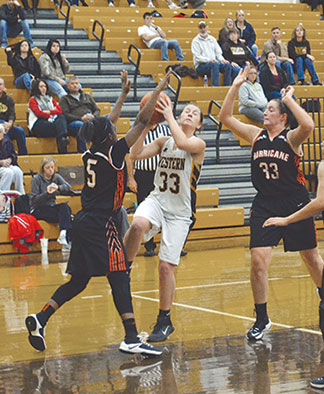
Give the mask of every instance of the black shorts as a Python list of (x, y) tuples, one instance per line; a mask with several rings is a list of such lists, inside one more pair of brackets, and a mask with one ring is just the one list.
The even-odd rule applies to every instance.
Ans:
[(306, 219), (283, 227), (279, 226), (262, 227), (265, 220), (271, 217), (286, 217), (305, 206), (309, 201), (308, 194), (294, 196), (266, 199), (259, 195), (256, 196), (253, 203), (250, 216), (250, 248), (259, 247), (276, 246), (283, 238), (284, 248), (285, 251), (298, 251), (312, 249), (317, 246), (317, 237), (316, 230), (313, 218)]
[(81, 273), (91, 276), (106, 276), (109, 272), (118, 271), (126, 271), (129, 267), (124, 247), (120, 233), (120, 217), (116, 215), (108, 217), (97, 214), (92, 212), (80, 211), (76, 216), (73, 222), (71, 234), (72, 247), (67, 268), (67, 272), (71, 274)]

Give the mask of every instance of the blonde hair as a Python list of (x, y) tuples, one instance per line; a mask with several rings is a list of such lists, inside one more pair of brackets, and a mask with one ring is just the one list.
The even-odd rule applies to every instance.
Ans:
[(238, 14), (243, 14), (244, 17), (245, 15), (245, 14), (243, 10), (241, 9), (239, 10), (236, 11), (236, 16), (237, 18)]
[[(42, 175), (44, 175), (44, 166), (51, 162), (55, 163), (54, 159), (51, 157), (44, 157), (41, 162), (40, 167), (39, 173)], [(53, 175), (54, 176), (56, 172), (56, 167)]]

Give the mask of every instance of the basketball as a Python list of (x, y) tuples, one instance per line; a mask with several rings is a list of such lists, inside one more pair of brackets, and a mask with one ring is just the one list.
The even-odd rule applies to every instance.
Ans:
[[(164, 121), (165, 120), (164, 116), (155, 109), (152, 116), (150, 121), (150, 125), (157, 124), (158, 124)], [(148, 92), (142, 99), (140, 103), (140, 109), (142, 109), (151, 96), (152, 94), (152, 92)], [(159, 102), (160, 98), (162, 98), (169, 103), (171, 103), (171, 100), (168, 95), (162, 92), (161, 92), (155, 108), (159, 108)]]

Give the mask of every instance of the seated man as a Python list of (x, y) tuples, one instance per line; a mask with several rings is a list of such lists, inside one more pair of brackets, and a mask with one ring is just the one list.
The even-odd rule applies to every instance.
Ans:
[(86, 151), (86, 145), (84, 141), (78, 137), (78, 132), (83, 123), (96, 117), (100, 116), (100, 111), (93, 98), (88, 93), (84, 93), (81, 89), (78, 77), (74, 76), (69, 78), (67, 84), (68, 90), (68, 94), (60, 99), (59, 103), (68, 124), (68, 134), (77, 137), (77, 146), (78, 152), (82, 153)]
[(204, 21), (200, 21), (198, 25), (199, 33), (193, 40), (191, 44), (191, 50), (193, 54), (193, 58), (194, 66), (198, 74), (202, 76), (206, 75), (211, 78), (211, 82), (212, 86), (219, 86), (219, 74), (220, 72), (224, 74), (223, 82), (224, 86), (230, 86), (233, 78), (236, 76), (239, 71), (239, 67), (232, 67), (229, 61), (225, 60), (222, 53), (222, 50), (217, 41), (214, 37), (208, 34), (208, 24)]
[(19, 35), (22, 30), (26, 39), (30, 44), (33, 49), (34, 45), (33, 40), (30, 31), (28, 23), (25, 18), (25, 11), (20, 5), (17, 0), (7, 0), (7, 4), (3, 4), (0, 8), (0, 29), (1, 47), (4, 48), (8, 46), (8, 41), (7, 37), (15, 37)]
[(144, 21), (145, 25), (138, 27), (138, 34), (142, 39), (148, 48), (155, 49), (161, 49), (161, 57), (163, 61), (169, 61), (168, 53), (168, 49), (174, 49), (178, 61), (183, 61), (184, 59), (178, 40), (166, 40), (166, 35), (160, 27), (153, 24), (152, 21), (153, 18), (151, 13), (145, 12), (143, 16)]
[(272, 52), (276, 53), (277, 59), (276, 65), (282, 68), (286, 72), (288, 76), (288, 80), (290, 85), (295, 85), (296, 83), (294, 76), (294, 70), (293, 68), (294, 60), (289, 58), (288, 53), (287, 45), (281, 41), (281, 31), (279, 27), (273, 27), (271, 30), (271, 39), (265, 42), (261, 56), (260, 62), (261, 66), (260, 67), (260, 71), (261, 71), (266, 61), (266, 57), (267, 53)]
[(27, 155), (26, 138), (24, 129), (18, 126), (14, 126), (15, 114), (15, 104), (12, 98), (7, 95), (5, 91), (5, 85), (4, 80), (0, 77), (0, 123), (4, 128), (4, 133), (8, 135), (11, 140), (17, 140), (18, 152), (21, 155)]

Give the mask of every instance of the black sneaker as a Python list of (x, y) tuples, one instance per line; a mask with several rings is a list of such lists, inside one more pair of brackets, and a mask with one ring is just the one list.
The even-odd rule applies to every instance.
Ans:
[(183, 249), (182, 250), (180, 256), (183, 257), (187, 255), (188, 253), (188, 251)]
[(266, 331), (270, 330), (272, 324), (270, 320), (267, 321), (269, 322), (263, 322), (265, 321), (260, 322), (256, 321), (252, 328), (247, 332), (246, 336), (248, 340), (261, 340), (263, 337), (263, 333)]
[(152, 332), (149, 336), (147, 340), (149, 342), (159, 342), (164, 341), (167, 339), (169, 335), (173, 333), (175, 329), (170, 319), (166, 320), (167, 319), (160, 319), (159, 316)]
[(147, 257), (152, 257), (156, 255), (155, 250), (153, 249), (148, 249), (144, 252), (144, 256)]
[(45, 327), (42, 326), (37, 317), (35, 314), (33, 314), (28, 316), (25, 320), (25, 324), (27, 329), (29, 333), (29, 337), (28, 338), (30, 343), (35, 349), (39, 351), (43, 351), (46, 349), (46, 345), (44, 337), (45, 333)]
[(150, 345), (139, 339), (138, 342), (130, 343), (126, 343), (124, 340), (120, 345), (119, 350), (126, 353), (135, 354), (143, 354), (153, 356), (159, 356), (162, 354), (163, 350), (161, 350)]
[(311, 382), (310, 384), (312, 386), (310, 387), (322, 389), (324, 388), (324, 376), (323, 376), (319, 378), (314, 378)]

